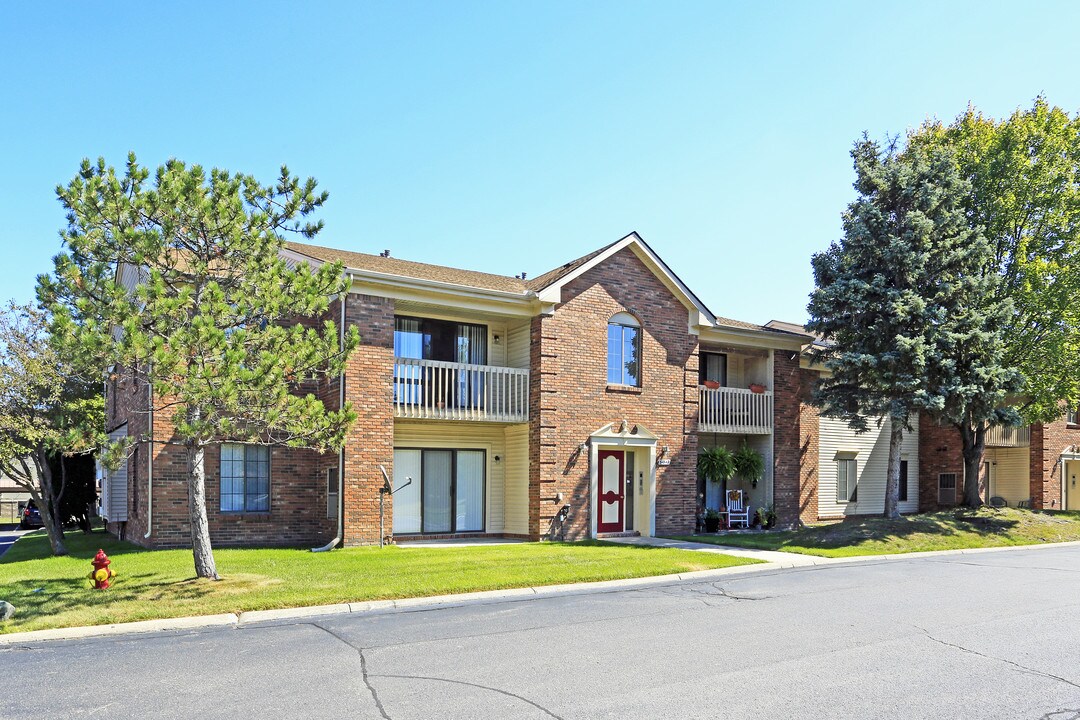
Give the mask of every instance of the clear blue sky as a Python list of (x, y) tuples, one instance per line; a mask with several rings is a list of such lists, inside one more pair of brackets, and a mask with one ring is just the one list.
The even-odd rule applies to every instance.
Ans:
[(49, 269), (64, 220), (53, 187), (72, 178), (84, 156), (122, 164), (129, 149), (152, 167), (171, 157), (272, 178), (282, 161), (330, 191), (321, 244), (506, 274), (542, 272), (637, 229), (716, 313), (749, 321), (802, 320), (811, 283), (809, 256), (838, 237), (840, 213), (852, 196), (849, 147), (864, 129), (878, 137), (902, 132), (929, 116), (952, 118), (971, 102), (993, 115), (1004, 115), (1041, 93), (1072, 112), (1080, 108), (1076, 30), (1080, 25), (1080, 3), (825, 3), (627, 2), (260, 2), (246, 3), (8, 3), (0, 11), (0, 140), (2, 151), (0, 299), (29, 300), (36, 274)]

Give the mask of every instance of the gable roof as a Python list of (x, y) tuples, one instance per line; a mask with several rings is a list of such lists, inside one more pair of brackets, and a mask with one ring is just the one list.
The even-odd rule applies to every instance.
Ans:
[(572, 273), (616, 244), (622, 241), (616, 241), (600, 248), (588, 254), (571, 261), (529, 280), (527, 284), (530, 289), (537, 292), (545, 288)]
[(632, 232), (618, 241), (542, 275), (531, 286), (542, 302), (559, 302), (562, 287), (624, 249), (629, 248), (668, 288), (691, 313), (697, 312), (698, 320), (691, 320), (691, 325), (715, 323), (716, 317), (704, 304), (648, 245), (636, 232)]
[(522, 299), (538, 297), (542, 302), (553, 304), (560, 302), (561, 287), (628, 247), (668, 288), (691, 312), (691, 326), (696, 325), (780, 336), (805, 335), (795, 324), (774, 322), (764, 326), (714, 315), (635, 231), (620, 239), (526, 281), (515, 277), (449, 267), (290, 241), (286, 243), (286, 249), (297, 256), (321, 262), (341, 262), (347, 270), (404, 278), (512, 295), (520, 295)]
[(475, 271), (447, 267), (351, 251), (347, 251), (295, 242), (286, 242), (286, 248), (294, 252), (322, 262), (341, 262), (348, 270), (360, 270), (481, 289), (524, 294), (529, 290), (525, 282), (517, 278)]

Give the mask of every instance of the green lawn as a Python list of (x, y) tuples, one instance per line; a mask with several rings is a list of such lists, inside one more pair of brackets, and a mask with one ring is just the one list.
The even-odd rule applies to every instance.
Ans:
[[(415, 547), (353, 548), (318, 554), (298, 549), (220, 549), (215, 552), (219, 573), (225, 578), (218, 582), (195, 580), (190, 550), (147, 551), (99, 532), (88, 536), (76, 531), (66, 534), (69, 557), (50, 557), (47, 540), (41, 532), (22, 537), (0, 560), (0, 598), (16, 606), (15, 619), (0, 624), (0, 633), (17, 631), (381, 599), (390, 599), (508, 588), (650, 576), (747, 564), (747, 560), (716, 554), (591, 542), (571, 543), (529, 543), (467, 547)], [(89, 589), (90, 560), (100, 546), (106, 550), (119, 577), (108, 591)]]
[(959, 510), (907, 516), (892, 521), (877, 517), (853, 518), (842, 522), (810, 526), (801, 530), (739, 534), (682, 536), (676, 539), (757, 549), (783, 551), (830, 557), (842, 557), (927, 551), (1023, 545), (1080, 540), (1080, 512), (1042, 512), (1012, 509), (982, 508), (976, 511)]

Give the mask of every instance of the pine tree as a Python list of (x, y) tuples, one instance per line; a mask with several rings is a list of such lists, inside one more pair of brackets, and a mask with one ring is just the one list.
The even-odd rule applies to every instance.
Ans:
[[(154, 412), (172, 414), (174, 437), (146, 439), (183, 444), (188, 457), (187, 483), (192, 547), (198, 577), (218, 578), (210, 542), (205, 501), (205, 448), (212, 443), (235, 441), (327, 450), (338, 450), (355, 415), (350, 408), (328, 409), (311, 391), (313, 385), (337, 376), (358, 340), (355, 328), (340, 334), (333, 321), (314, 322), (347, 287), (340, 264), (326, 264), (315, 270), (302, 263), (290, 268), (280, 254), (286, 232), (313, 237), (323, 226), (303, 220), (323, 205), (327, 194), (317, 192), (314, 178), (302, 182), (283, 167), (275, 185), (264, 186), (251, 176), (215, 169), (209, 173), (175, 159), (158, 168), (154, 177), (131, 154), (122, 177), (101, 159), (94, 165), (85, 159), (77, 176), (56, 192), (69, 217), (62, 237), (67, 249), (54, 259), (54, 277), (39, 277), (39, 297), (53, 309), (55, 335), (71, 339), (69, 351), (131, 373), (135, 381), (152, 387)], [(122, 282), (135, 271), (138, 283)]]
[(844, 239), (812, 258), (816, 287), (810, 296), (808, 329), (820, 335), (826, 343), (816, 356), (828, 372), (816, 387), (815, 400), (824, 416), (843, 418), (856, 432), (867, 432), (871, 419), (889, 419), (891, 427), (884, 516), (897, 518), (902, 437), (917, 412), (948, 413), (959, 397), (979, 394), (986, 406), (996, 406), (1009, 382), (1001, 367), (1001, 337), (994, 327), (997, 317), (976, 312), (992, 284), (981, 271), (991, 254), (986, 238), (967, 224), (961, 201), (970, 187), (959, 174), (954, 156), (945, 150), (899, 154), (894, 143), (885, 149), (864, 137), (853, 149), (857, 196), (843, 216)]

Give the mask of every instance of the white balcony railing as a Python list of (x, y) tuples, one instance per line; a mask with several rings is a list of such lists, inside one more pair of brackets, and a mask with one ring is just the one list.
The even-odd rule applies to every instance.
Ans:
[(527, 422), (529, 409), (529, 369), (524, 369), (418, 359), (395, 358), (394, 399), (395, 416), (402, 418), (487, 421), (492, 422)]
[(773, 427), (773, 393), (769, 391), (758, 393), (747, 389), (724, 387), (713, 389), (700, 386), (699, 424), (698, 429), (702, 432), (745, 434), (771, 434)]
[(990, 426), (985, 433), (985, 447), (1026, 447), (1030, 445), (1030, 426)]

